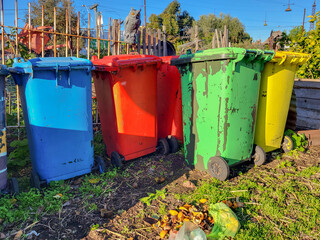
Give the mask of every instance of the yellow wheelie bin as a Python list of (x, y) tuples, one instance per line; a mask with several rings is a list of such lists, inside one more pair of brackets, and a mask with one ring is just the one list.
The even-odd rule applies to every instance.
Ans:
[(310, 59), (310, 55), (301, 53), (279, 51), (274, 54), (273, 59), (265, 64), (261, 79), (256, 125), (255, 138), (255, 144), (261, 146), (266, 153), (282, 147), (285, 152), (290, 152), (293, 148), (293, 140), (288, 136), (283, 137), (294, 83), (295, 74), (299, 67), (305, 63)]

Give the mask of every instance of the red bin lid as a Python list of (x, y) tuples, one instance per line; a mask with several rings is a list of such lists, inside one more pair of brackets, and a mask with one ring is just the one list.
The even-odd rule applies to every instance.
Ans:
[(176, 59), (180, 57), (178, 56), (162, 56), (164, 57), (159, 57), (161, 58), (163, 63), (171, 64), (171, 60), (174, 59)]
[(93, 70), (100, 71), (119, 71), (121, 67), (122, 68), (127, 67), (131, 67), (138, 68), (136, 67), (141, 66), (143, 67), (147, 65), (151, 65), (155, 64), (160, 67), (161, 61), (162, 61), (160, 57), (149, 55), (135, 55), (129, 54), (131, 55), (120, 55), (106, 56), (101, 59), (98, 59), (97, 56), (93, 56), (91, 60), (94, 66)]

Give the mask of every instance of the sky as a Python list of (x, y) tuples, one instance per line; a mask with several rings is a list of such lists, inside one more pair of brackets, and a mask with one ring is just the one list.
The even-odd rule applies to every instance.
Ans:
[[(200, 16), (212, 13), (219, 15), (220, 13), (229, 14), (233, 17), (237, 17), (244, 25), (246, 30), (254, 40), (266, 40), (270, 35), (271, 30), (287, 30), (288, 33), (294, 26), (302, 25), (303, 19), (304, 8), (306, 8), (306, 16), (311, 15), (312, 7), (314, 0), (290, 0), (290, 4), (291, 12), (284, 12), (288, 5), (289, 0), (210, 0), (178, 0), (181, 4), (181, 11), (187, 10), (197, 21)], [(91, 26), (94, 26), (94, 11), (87, 8), (96, 3), (99, 3), (98, 10), (102, 12), (104, 26), (107, 26), (109, 17), (125, 19), (132, 7), (136, 9), (141, 8), (141, 19), (144, 23), (143, 0), (74, 0), (75, 9), (85, 16), (90, 12), (92, 17)], [(160, 14), (172, 0), (146, 0), (147, 12), (147, 20), (151, 13)], [(3, 0), (4, 4), (4, 25), (14, 25), (15, 0)], [(29, 0), (18, 0), (18, 17), (24, 18), (25, 13), (27, 12)], [(18, 23), (19, 27), (23, 27), (24, 23), (22, 19), (18, 19)], [(317, 10), (320, 11), (320, 0), (316, 0)], [(309, 23), (306, 17), (305, 29), (309, 30)], [(268, 26), (264, 26), (266, 20)], [(88, 27), (82, 25), (80, 27)]]

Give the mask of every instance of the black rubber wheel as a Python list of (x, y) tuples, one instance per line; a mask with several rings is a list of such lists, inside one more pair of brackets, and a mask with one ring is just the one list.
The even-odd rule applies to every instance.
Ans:
[(266, 154), (264, 150), (260, 146), (256, 145), (254, 149), (255, 149), (254, 154), (252, 157), (253, 157), (254, 163), (256, 166), (260, 166), (264, 164), (266, 160)]
[(114, 167), (122, 168), (121, 167), (123, 166), (122, 159), (118, 152), (115, 151), (111, 153), (111, 162)]
[(39, 189), (41, 188), (41, 184), (40, 179), (38, 174), (33, 170), (31, 174), (31, 187)]
[(96, 156), (95, 159), (98, 169), (101, 174), (105, 173), (107, 170), (106, 165), (103, 158), (100, 156)]
[(158, 144), (157, 148), (158, 152), (162, 155), (166, 155), (170, 153), (170, 149), (169, 144), (167, 140), (163, 138), (161, 138), (158, 140)]
[(283, 142), (282, 144), (282, 148), (285, 153), (287, 153), (293, 150), (294, 146), (293, 139), (292, 141), (291, 137), (287, 136), (284, 136)]
[(176, 137), (169, 135), (171, 136), (166, 137), (168, 138), (166, 139), (169, 145), (170, 151), (170, 153), (176, 153), (179, 149), (179, 145), (178, 141)]
[(19, 194), (19, 187), (18, 182), (16, 178), (12, 178), (8, 181), (11, 181), (9, 182), (10, 190), (11, 194), (15, 194), (13, 195)]
[(221, 157), (216, 156), (211, 158), (210, 159), (207, 165), (208, 173), (213, 177), (221, 181), (225, 181), (229, 176), (230, 172), (230, 170), (229, 166), (225, 160)]

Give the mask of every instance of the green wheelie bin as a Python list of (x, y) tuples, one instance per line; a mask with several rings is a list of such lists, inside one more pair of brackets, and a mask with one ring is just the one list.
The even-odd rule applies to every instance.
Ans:
[(183, 121), (184, 143), (184, 150), (187, 163), (197, 169), (206, 171), (212, 176), (222, 181), (228, 178), (230, 171), (229, 167), (251, 159), (253, 158), (256, 165), (261, 165), (265, 162), (266, 156), (262, 148), (258, 146), (253, 147), (256, 115), (261, 74), (265, 62), (270, 61), (274, 55), (274, 51), (248, 50), (241, 48), (216, 48), (197, 52), (193, 54), (182, 55), (177, 59), (172, 60), (172, 64), (177, 66), (181, 75)]

